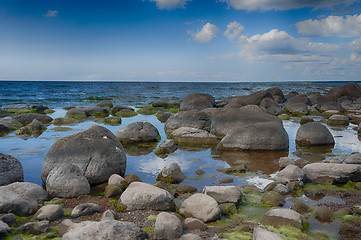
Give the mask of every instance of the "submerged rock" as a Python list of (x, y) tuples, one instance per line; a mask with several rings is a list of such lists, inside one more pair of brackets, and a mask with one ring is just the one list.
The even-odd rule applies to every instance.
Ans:
[(78, 166), (91, 185), (105, 182), (113, 173), (124, 175), (126, 166), (126, 156), (123, 147), (117, 138), (107, 129), (100, 126), (95, 125), (84, 131), (58, 139), (52, 146), (46, 155), (43, 163), (42, 174), (42, 178), (44, 183), (50, 171), (57, 165), (67, 164), (70, 163)]
[(211, 127), (211, 117), (207, 113), (197, 110), (193, 110), (189, 111), (179, 112), (170, 117), (169, 118), (165, 124), (165, 131), (170, 132), (182, 127), (190, 127), (200, 129), (207, 131), (209, 131)]
[(171, 139), (167, 139), (167, 140), (160, 144), (154, 151), (154, 153), (158, 156), (166, 156), (174, 152), (178, 149), (178, 147), (175, 140)]
[(8, 185), (9, 184), (15, 182), (22, 182), (23, 180), (23, 169), (22, 165), (19, 160), (9, 155), (0, 153), (0, 186)]

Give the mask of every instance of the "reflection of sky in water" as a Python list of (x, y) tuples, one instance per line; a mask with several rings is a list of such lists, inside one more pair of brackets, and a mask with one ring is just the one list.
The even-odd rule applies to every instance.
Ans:
[[(233, 162), (226, 156), (222, 156), (210, 149), (205, 149), (193, 151), (189, 151), (184, 149), (179, 149), (175, 152), (164, 159), (156, 156), (153, 152), (147, 155), (133, 156), (127, 156), (127, 168), (126, 173), (133, 173), (138, 175), (144, 182), (155, 183), (155, 178), (164, 166), (172, 162), (178, 162), (187, 178), (182, 184), (192, 185), (196, 186), (200, 191), (204, 186), (218, 184), (220, 179), (228, 177), (233, 178), (234, 182), (226, 185), (237, 185), (252, 184), (258, 187), (263, 188), (271, 181), (269, 177), (257, 171), (267, 166), (267, 158), (262, 162), (258, 162), (250, 163), (253, 173), (249, 173), (236, 175), (228, 175), (215, 170), (218, 168), (228, 168)], [(112, 126), (94, 122), (90, 120), (80, 122), (72, 126), (65, 126), (73, 129), (65, 132), (57, 132), (51, 130), (57, 126), (52, 125), (48, 126), (48, 130), (36, 138), (33, 137), (25, 138), (17, 136), (13, 133), (1, 138), (0, 152), (13, 155), (20, 160), (23, 166), (25, 181), (41, 184), (41, 171), (43, 159), (53, 143), (59, 138), (68, 135), (87, 129), (93, 124), (97, 124), (105, 127), (114, 133), (119, 129), (135, 121), (147, 121), (151, 123), (158, 129), (161, 136), (161, 140), (159, 144), (167, 139), (164, 129), (164, 124), (159, 122), (154, 115), (140, 115), (130, 118), (122, 118), (122, 124), (118, 126)], [(344, 128), (332, 128), (328, 127), (335, 137), (336, 144), (332, 152), (329, 153), (322, 159), (335, 158), (335, 155), (349, 154), (355, 151), (361, 151), (361, 146), (356, 131), (352, 129), (354, 125)], [(295, 144), (295, 139), (297, 130), (300, 126), (298, 117), (288, 121), (284, 121), (284, 125), (290, 139), (290, 143), (289, 156), (294, 159), (299, 158), (291, 153), (297, 152)], [(64, 117), (66, 112), (61, 108), (57, 108), (55, 113), (49, 115), (54, 118)], [(240, 154), (240, 160), (246, 160), (252, 155), (246, 154)], [(206, 174), (199, 176), (194, 172), (199, 169), (204, 170)], [(253, 155), (253, 158), (260, 158)]]

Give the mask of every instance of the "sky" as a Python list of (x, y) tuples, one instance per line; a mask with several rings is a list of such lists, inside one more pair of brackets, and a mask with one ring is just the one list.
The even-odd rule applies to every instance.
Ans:
[(0, 80), (41, 80), (168, 81), (248, 82), (332, 80), (361, 80), (361, 0), (356, 0), (0, 0)]

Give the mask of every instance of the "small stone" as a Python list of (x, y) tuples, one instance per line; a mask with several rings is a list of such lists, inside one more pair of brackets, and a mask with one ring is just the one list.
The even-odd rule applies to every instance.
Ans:
[(115, 185), (122, 189), (123, 190), (128, 186), (128, 182), (121, 176), (117, 174), (112, 174), (114, 175), (111, 175), (108, 181), (108, 185)]
[(270, 192), (266, 192), (262, 197), (262, 202), (268, 204), (272, 206), (283, 206), (285, 204), (285, 200), (284, 196), (277, 192), (271, 191)]
[(282, 184), (277, 184), (275, 188), (272, 190), (279, 193), (282, 195), (288, 195), (290, 191), (287, 186), (286, 186)]
[(52, 221), (60, 218), (64, 216), (64, 210), (62, 206), (60, 205), (53, 205), (49, 204), (51, 205), (46, 205), (39, 209), (35, 215), (33, 217), (39, 220), (47, 220)]
[(202, 175), (206, 173), (202, 170), (200, 169), (199, 169), (194, 172), (198, 175)]
[(104, 197), (108, 197), (107, 198), (119, 196), (121, 195), (123, 191), (119, 186), (115, 185), (107, 185), (105, 191)]
[(188, 193), (193, 193), (197, 191), (197, 188), (193, 186), (187, 185), (181, 185), (177, 187), (176, 192), (181, 194)]
[(188, 233), (183, 235), (177, 240), (201, 240), (204, 239), (199, 236), (195, 234), (191, 233)]
[(226, 177), (228, 178), (224, 178), (217, 181), (221, 184), (225, 184), (234, 182), (234, 179), (231, 177)]
[(308, 206), (308, 205), (301, 201), (296, 201), (292, 207), (290, 208), (293, 210), (301, 214), (307, 213), (313, 210)]
[(75, 223), (73, 222), (69, 219), (66, 219), (62, 221), (58, 226), (58, 233), (61, 237), (62, 236), (67, 232), (70, 227), (74, 226)]
[(177, 163), (173, 162), (165, 166), (162, 170), (157, 177), (156, 181), (163, 181), (163, 182), (175, 184), (180, 183), (185, 179), (185, 175), (182, 172), (180, 167)]
[(326, 206), (319, 206), (321, 207), (317, 207), (316, 211), (316, 215), (317, 219), (321, 220), (323, 222), (331, 222), (333, 217), (333, 215), (330, 209)]
[(288, 165), (295, 164), (294, 160), (290, 159), (292, 158), (286, 157), (281, 157), (278, 162), (278, 163), (280, 167), (280, 168), (284, 168), (288, 166)]
[(101, 218), (101, 221), (111, 220), (115, 220), (117, 217), (116, 213), (112, 210), (108, 210), (110, 209), (106, 210), (103, 214)]
[(131, 173), (126, 175), (125, 174), (124, 178), (128, 183), (129, 184), (133, 182), (142, 182), (141, 179), (136, 175)]
[(207, 225), (205, 223), (198, 219), (194, 218), (189, 217), (191, 218), (186, 218), (184, 221), (184, 223), (185, 227), (189, 229), (189, 230), (193, 230), (198, 229), (202, 231), (206, 231), (207, 229)]
[(233, 186), (205, 186), (203, 190), (203, 193), (210, 196), (215, 199), (218, 203), (233, 203), (238, 204), (242, 199), (242, 194), (240, 190), (237, 187)]
[(32, 234), (36, 235), (44, 233), (48, 230), (49, 226), (49, 221), (45, 220), (44, 221), (36, 222), (30, 222), (25, 224), (18, 229), (17, 232), (24, 233)]
[(221, 214), (227, 216), (231, 214), (236, 212), (237, 210), (237, 208), (235, 204), (233, 203), (223, 203), (219, 204), (219, 206), (221, 210)]
[(357, 236), (360, 236), (360, 230), (349, 223), (342, 223), (341, 227), (340, 225), (339, 233), (341, 236), (350, 239), (357, 239)]
[(265, 225), (271, 225), (275, 227), (279, 227), (283, 225), (288, 225), (296, 228), (303, 229), (304, 229), (307, 224), (305, 217), (293, 210), (284, 208), (275, 208), (268, 211), (263, 215), (261, 219), (261, 223)]
[(11, 228), (8, 226), (9, 225), (0, 220), (0, 236), (1, 240), (3, 236), (4, 237), (11, 232)]
[(76, 218), (81, 216), (90, 215), (91, 215), (97, 212), (100, 212), (100, 207), (98, 204), (90, 203), (84, 203), (77, 206), (72, 210), (71, 215), (72, 218)]
[(13, 213), (9, 213), (9, 214), (4, 215), (0, 217), (0, 221), (2, 221), (7, 224), (11, 226), (12, 225), (16, 224), (17, 223), (17, 219), (15, 215)]

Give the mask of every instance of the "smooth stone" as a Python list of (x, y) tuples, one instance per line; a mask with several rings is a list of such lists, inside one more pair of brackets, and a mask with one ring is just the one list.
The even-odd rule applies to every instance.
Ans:
[(183, 231), (183, 227), (181, 222), (179, 218), (173, 214), (165, 212), (162, 212), (157, 216), (154, 228), (154, 239), (171, 240), (176, 239), (182, 235)]
[(198, 229), (202, 231), (206, 231), (207, 229), (207, 225), (203, 222), (200, 220), (195, 218), (189, 217), (184, 220), (184, 225), (187, 229), (192, 230)]
[(253, 240), (285, 240), (277, 234), (269, 231), (261, 227), (255, 227), (253, 233)]
[(211, 116), (208, 114), (204, 112), (197, 110), (191, 110), (189, 111), (179, 112), (175, 114), (168, 119), (165, 124), (165, 128), (166, 132), (170, 132), (182, 127), (190, 127), (200, 129), (207, 131), (211, 130)]
[(178, 149), (178, 147), (176, 141), (172, 139), (167, 139), (167, 140), (160, 144), (154, 151), (154, 153), (158, 156), (165, 156), (174, 152)]
[(152, 102), (152, 105), (155, 107), (161, 107), (168, 108), (176, 106), (180, 106), (181, 102), (181, 100), (177, 98), (160, 98)]
[(15, 215), (13, 213), (9, 213), (9, 214), (4, 215), (0, 217), (0, 221), (4, 222), (5, 223), (10, 226), (15, 224), (17, 223), (17, 219)]
[(183, 235), (177, 240), (201, 240), (204, 239), (199, 236), (195, 234), (191, 233), (188, 233)]
[(85, 203), (78, 205), (72, 210), (71, 215), (72, 218), (77, 218), (81, 216), (90, 215), (91, 215), (97, 212), (100, 212), (100, 207), (98, 204), (90, 203)]
[(285, 184), (295, 181), (301, 181), (304, 179), (305, 175), (304, 171), (302, 169), (295, 165), (289, 165), (275, 175), (274, 180), (275, 178), (275, 181)]
[(176, 188), (176, 192), (181, 194), (188, 193), (195, 193), (197, 190), (197, 188), (193, 186), (187, 185), (180, 185)]
[(174, 139), (178, 144), (179, 145), (203, 145), (208, 146), (217, 145), (219, 142), (218, 137), (204, 130), (190, 127), (180, 127), (174, 131), (170, 134), (170, 138)]
[(278, 161), (278, 165), (282, 168), (284, 168), (288, 166), (289, 165), (295, 164), (294, 160), (290, 159), (292, 158), (286, 157), (281, 157)]
[(127, 144), (132, 144), (148, 142), (156, 142), (160, 140), (160, 136), (157, 128), (152, 125), (151, 123), (147, 122), (134, 122), (118, 130), (115, 134), (115, 135), (122, 143)]
[(60, 218), (64, 216), (64, 210), (62, 206), (60, 205), (46, 205), (42, 207), (35, 213), (35, 214), (33, 218), (35, 218), (39, 220), (45, 220), (52, 221)]
[(116, 185), (108, 184), (106, 187), (104, 197), (108, 198), (113, 197), (119, 196), (123, 193), (123, 189)]
[(261, 219), (261, 223), (265, 225), (271, 225), (275, 227), (279, 227), (285, 225), (286, 225), (301, 229), (304, 229), (304, 227), (307, 223), (305, 217), (293, 210), (284, 208), (276, 208), (268, 211), (263, 215)]
[(350, 121), (348, 117), (344, 115), (333, 115), (327, 120), (327, 124), (331, 126), (348, 126)]
[(112, 220), (116, 220), (117, 216), (117, 215), (113, 210), (109, 210), (109, 209), (107, 210), (103, 213), (100, 221)]
[(264, 203), (268, 204), (272, 206), (283, 206), (285, 203), (285, 197), (280, 194), (280, 193), (274, 191), (270, 191), (263, 194), (261, 201)]
[(77, 223), (72, 222), (70, 219), (66, 219), (64, 220), (59, 224), (58, 225), (58, 233), (61, 237), (62, 236), (72, 227)]
[(317, 122), (311, 122), (301, 126), (297, 131), (296, 136), (296, 142), (298, 145), (305, 146), (329, 145), (334, 145), (334, 139), (330, 131), (323, 125)]
[(352, 153), (351, 155), (346, 158), (343, 162), (343, 163), (348, 164), (361, 164), (361, 153)]
[(202, 193), (210, 196), (216, 200), (218, 204), (223, 203), (230, 203), (239, 204), (242, 199), (242, 194), (240, 190), (237, 187), (233, 186), (205, 186), (203, 189)]
[(307, 213), (313, 210), (305, 203), (301, 201), (296, 201), (291, 208), (293, 210), (301, 214)]
[(291, 192), (290, 191), (287, 186), (286, 186), (283, 184), (277, 184), (273, 190), (272, 191), (280, 193), (282, 195), (287, 195)]
[(128, 186), (128, 182), (121, 176), (117, 174), (112, 174), (114, 175), (111, 175), (108, 181), (108, 185), (115, 185), (122, 189), (123, 190)]
[(27, 126), (27, 127), (30, 131), (35, 132), (42, 132), (46, 130), (46, 126), (36, 119), (35, 119), (28, 125)]
[(30, 222), (23, 225), (19, 228), (18, 227), (17, 232), (31, 234), (38, 235), (46, 232), (50, 226), (49, 221), (45, 220), (38, 222)]
[(322, 221), (323, 222), (332, 222), (333, 214), (331, 210), (326, 206), (320, 206), (315, 209), (316, 217), (316, 218)]
[(180, 183), (186, 178), (181, 169), (179, 165), (175, 162), (174, 162), (165, 166), (159, 174), (156, 179), (158, 181), (162, 181), (168, 183), (176, 184)]
[(112, 108), (113, 107), (113, 103), (109, 100), (103, 100), (97, 104), (95, 105), (98, 107), (108, 108)]
[(20, 114), (13, 116), (13, 119), (17, 120), (19, 122), (24, 126), (29, 124), (35, 119), (39, 121), (44, 124), (46, 124), (50, 123), (53, 119), (49, 116), (43, 114), (35, 113), (23, 113), (25, 114)]
[(203, 109), (215, 107), (216, 105), (214, 97), (208, 94), (202, 93), (191, 93), (193, 94), (188, 94), (183, 100), (181, 103), (180, 108), (181, 111), (196, 110), (201, 110)]
[(131, 173), (130, 173), (126, 175), (125, 174), (124, 178), (127, 182), (129, 184), (133, 182), (142, 182), (140, 178), (136, 175)]
[(3, 236), (4, 237), (10, 233), (12, 231), (8, 224), (7, 224), (4, 222), (0, 220), (0, 238), (1, 240)]
[(6, 154), (0, 153), (0, 186), (2, 186), (10, 184), (14, 182), (22, 182), (23, 180), (23, 169), (22, 165), (19, 160), (11, 156)]

